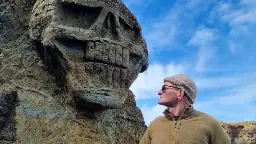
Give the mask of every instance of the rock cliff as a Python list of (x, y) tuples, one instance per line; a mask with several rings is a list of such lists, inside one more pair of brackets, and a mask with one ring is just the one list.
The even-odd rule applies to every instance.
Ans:
[(256, 121), (247, 121), (243, 122), (231, 122), (233, 123), (222, 122), (223, 127), (225, 128), (227, 132), (230, 136), (231, 138), (232, 144), (256, 144)]

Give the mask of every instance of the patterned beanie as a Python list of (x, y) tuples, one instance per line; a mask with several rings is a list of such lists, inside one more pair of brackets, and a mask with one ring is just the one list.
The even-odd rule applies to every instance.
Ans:
[(169, 77), (164, 78), (164, 82), (169, 82), (178, 87), (180, 87), (184, 89), (185, 93), (190, 100), (191, 100), (193, 104), (194, 103), (197, 95), (197, 87), (194, 81), (188, 76), (184, 74), (176, 74), (178, 75), (174, 75)]

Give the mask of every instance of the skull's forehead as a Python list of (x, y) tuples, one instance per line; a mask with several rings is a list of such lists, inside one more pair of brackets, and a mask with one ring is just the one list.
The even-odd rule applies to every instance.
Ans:
[[(118, 14), (120, 18), (122, 18), (126, 23), (130, 25), (130, 27), (134, 28), (138, 28), (140, 30), (141, 28), (137, 20), (133, 14), (131, 12), (121, 1), (122, 0), (62, 0), (59, 2), (64, 3), (68, 3), (85, 6), (90, 7), (101, 7), (106, 9), (114, 14)], [(59, 3), (58, 0), (54, 0), (58, 3)]]

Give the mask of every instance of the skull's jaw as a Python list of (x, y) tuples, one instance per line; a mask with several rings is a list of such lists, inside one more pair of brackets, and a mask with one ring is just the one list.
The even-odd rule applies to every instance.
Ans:
[[(89, 62), (90, 63), (74, 64), (71, 67), (71, 72), (66, 75), (67, 84), (67, 88), (71, 91), (75, 104), (79, 109), (85, 110), (95, 111), (107, 109), (118, 109), (122, 107), (128, 95), (128, 88), (124, 87), (126, 83), (126, 81), (121, 82), (120, 80), (126, 78), (124, 77), (120, 78), (120, 73), (120, 68), (114, 68), (105, 64), (101, 64), (97, 63)], [(94, 68), (98, 68), (98, 72), (92, 73)], [(110, 70), (114, 69), (114, 73)], [(114, 74), (114, 79), (113, 77)], [(134, 77), (135, 80), (135, 76)]]
[(137, 70), (127, 69), (106, 64), (94, 62), (85, 62), (83, 63), (77, 63), (70, 66), (70, 71), (66, 75), (67, 87), (72, 93), (73, 98), (75, 103), (78, 107), (83, 109), (98, 110), (106, 109), (121, 108), (128, 95), (128, 90), (133, 81), (137, 78), (138, 74)]
[[(90, 45), (84, 44), (80, 45), (76, 43), (71, 43), (73, 47), (70, 47), (62, 43), (54, 40), (47, 44), (38, 44), (42, 46), (37, 46), (38, 49), (43, 49), (42, 53), (42, 57), (46, 57), (44, 58), (51, 61), (45, 64), (54, 64), (54, 66), (48, 65), (49, 67), (53, 67), (52, 72), (55, 73), (56, 77), (60, 77), (61, 82), (65, 89), (72, 94), (74, 101), (76, 105), (83, 109), (88, 109), (95, 110), (117, 108), (121, 108), (123, 104), (127, 97), (128, 90), (131, 85), (135, 80), (139, 73), (139, 69), (126, 67), (125, 63), (119, 63), (121, 64), (116, 63), (121, 58), (122, 62), (124, 62), (125, 57), (112, 56), (115, 63), (111, 62), (111, 54), (110, 52), (108, 61), (104, 61), (102, 57), (103, 53), (96, 58), (101, 58), (101, 60), (95, 59), (90, 59), (91, 53), (88, 57), (88, 55), (91, 51), (88, 50), (88, 48), (83, 48)], [(82, 48), (77, 48), (77, 46), (82, 47)], [(130, 61), (134, 59), (129, 58)], [(94, 45), (97, 47), (97, 44)]]

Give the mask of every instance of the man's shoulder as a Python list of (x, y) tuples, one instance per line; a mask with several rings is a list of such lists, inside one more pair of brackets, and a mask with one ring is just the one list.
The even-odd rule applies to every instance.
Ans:
[(221, 122), (211, 115), (207, 113), (198, 111), (196, 112), (198, 116), (199, 116), (201, 120), (207, 127), (211, 129), (211, 131), (217, 129), (221, 128), (222, 126)]
[(203, 121), (206, 123), (211, 124), (215, 124), (220, 122), (216, 119), (216, 118), (209, 114), (204, 112), (198, 111), (196, 111), (196, 113), (201, 119)]
[(165, 116), (159, 116), (152, 121), (156, 122), (165, 121), (166, 120)]
[(166, 116), (159, 116), (153, 120), (150, 124), (151, 125), (152, 125), (166, 121), (168, 120), (164, 117)]
[(204, 122), (210, 132), (212, 137), (212, 141), (215, 141), (215, 143), (221, 143), (230, 144), (230, 140), (231, 141), (229, 136), (225, 130), (222, 126), (221, 121), (216, 119), (216, 118), (209, 114), (203, 112), (199, 112), (199, 111), (197, 112), (202, 121)]

